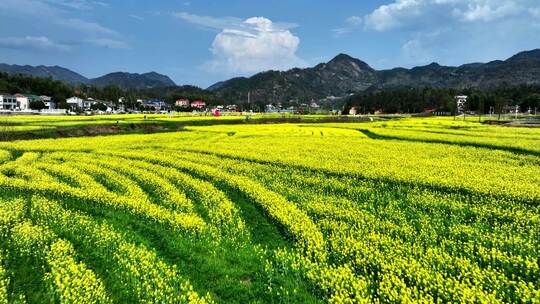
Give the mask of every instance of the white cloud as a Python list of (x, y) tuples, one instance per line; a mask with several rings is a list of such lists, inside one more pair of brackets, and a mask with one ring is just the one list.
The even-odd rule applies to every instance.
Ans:
[(242, 19), (233, 17), (224, 17), (218, 18), (209, 16), (205, 16), (192, 14), (185, 12), (177, 12), (173, 13), (174, 18), (175, 17), (183, 20), (190, 23), (202, 26), (208, 28), (217, 30), (221, 30), (225, 28), (237, 28), (241, 27), (243, 22)]
[(480, 4), (469, 4), (466, 10), (462, 11), (458, 9), (454, 10), (454, 14), (461, 18), (465, 21), (472, 22), (477, 21), (481, 21), (488, 22), (496, 19), (508, 17), (508, 16), (518, 14), (520, 11), (520, 7), (516, 3), (508, 2), (501, 5), (492, 5), (488, 3)]
[(2, 0), (0, 3), (0, 15), (8, 16), (12, 15), (23, 16), (30, 16), (39, 18), (41, 17), (49, 19), (49, 18), (56, 17), (60, 12), (58, 9), (46, 3), (40, 1), (30, 0)]
[(264, 17), (254, 17), (243, 20), (233, 17), (218, 18), (205, 16), (201, 16), (180, 12), (173, 15), (188, 22), (219, 31), (212, 44), (211, 51), (213, 55), (213, 59), (204, 65), (213, 71), (228, 74), (250, 74), (267, 70), (283, 70), (298, 66), (305, 66), (305, 62), (295, 55), (301, 40), (288, 29), (297, 25), (286, 23), (276, 23)]
[(276, 70), (284, 70), (295, 66), (305, 64), (295, 55), (301, 39), (295, 36), (288, 30), (275, 29), (271, 20), (261, 17), (254, 17), (245, 20), (246, 30), (225, 29), (215, 37), (211, 50), (215, 57), (210, 66), (214, 69), (224, 71), (231, 73), (252, 73), (271, 69)]
[(452, 22), (456, 21), (469, 22), (488, 22), (516, 16), (526, 11), (524, 8), (536, 6), (536, 0), (394, 0), (394, 2), (388, 4), (382, 5), (369, 14), (364, 17), (366, 30), (385, 31), (407, 28), (411, 26), (436, 22)]
[(140, 21), (144, 21), (144, 18), (138, 15), (134, 14), (129, 14), (128, 16), (132, 18)]
[(85, 41), (99, 47), (113, 49), (130, 49), (130, 47), (126, 42), (118, 40), (106, 38), (91, 38), (93, 39), (88, 39)]
[(363, 23), (363, 21), (362, 17), (356, 16), (351, 16), (346, 19), (345, 18), (344, 26), (332, 29), (332, 32), (337, 36), (339, 36), (350, 33), (358, 29), (360, 29), (360, 27)]
[(57, 16), (63, 14), (67, 14), (73, 11), (84, 11), (94, 9), (97, 7), (108, 7), (107, 3), (97, 1), (75, 0), (2, 0), (0, 3), (0, 14), (3, 13), (10, 14), (14, 13), (39, 17), (48, 17)]
[(338, 36), (350, 33), (353, 31), (352, 28), (348, 27), (339, 27), (341, 28), (336, 28), (332, 29), (332, 32), (336, 35)]
[(352, 16), (346, 19), (346, 23), (347, 23), (352, 26), (357, 26), (361, 24), (363, 20), (362, 17), (356, 16)]
[(536, 8), (531, 8), (530, 7), (529, 12), (533, 17), (538, 18), (540, 19), (540, 7), (534, 7)]
[(101, 25), (95, 22), (90, 22), (82, 19), (76, 18), (69, 18), (65, 19), (60, 19), (55, 21), (56, 24), (61, 25), (65, 27), (84, 32), (96, 34), (117, 35), (118, 33), (111, 29)]
[(484, 61), (496, 58), (504, 58), (520, 51), (539, 47), (540, 35), (540, 6), (538, 0), (388, 0), (387, 4), (382, 5), (363, 17), (364, 21), (364, 30), (379, 32), (392, 32), (388, 37), (398, 43), (401, 47), (393, 62), (388, 65), (403, 65), (408, 66), (428, 63), (432, 61), (439, 61), (443, 64), (459, 64), (469, 61)]
[[(104, 41), (108, 39), (108, 43), (101, 43), (109, 46), (114, 46), (114, 48), (126, 48), (121, 46), (126, 44), (120, 41), (113, 42), (112, 37), (119, 38), (119, 33), (97, 22), (91, 21), (78, 17), (82, 11), (93, 9), (97, 7), (108, 7), (107, 3), (98, 1), (80, 0), (0, 0), (0, 16), (16, 16), (22, 20), (32, 20), (37, 23), (50, 27), (58, 27), (60, 35), (64, 38), (69, 37), (78, 37), (70, 40), (77, 40), (84, 43), (87, 40)], [(30, 35), (23, 40), (18, 43), (29, 43), (33, 40), (28, 38), (41, 38), (33, 42), (35, 45), (41, 43), (43, 49), (48, 43), (41, 37), (34, 37)]]
[(395, 2), (387, 5), (383, 5), (364, 17), (366, 28), (378, 31), (384, 31), (394, 29), (400, 26), (408, 19), (413, 18), (421, 14), (421, 11), (425, 1), (421, 0), (396, 0)]
[[(410, 64), (417, 65), (422, 65), (436, 61), (439, 56), (443, 55), (445, 49), (448, 49), (448, 45), (445, 44), (444, 39), (444, 35), (451, 31), (448, 27), (436, 30), (418, 33), (404, 43), (401, 48), (401, 60)], [(435, 45), (441, 46), (435, 51), (432, 46)]]
[(81, 0), (46, 0), (45, 2), (55, 5), (62, 6), (66, 8), (80, 10), (88, 10), (92, 8), (92, 4), (87, 1)]
[(35, 50), (54, 51), (70, 51), (70, 46), (52, 41), (52, 40), (46, 37), (42, 36), (37, 37), (33, 36), (27, 36), (25, 37), (8, 37), (0, 39), (0, 48), (5, 48), (21, 50), (31, 49)]
[[(181, 19), (187, 22), (194, 24), (199, 25), (205, 28), (212, 29), (220, 31), (224, 29), (231, 29), (243, 31), (249, 31), (254, 27), (251, 25), (246, 23), (244, 19), (239, 18), (235, 17), (217, 17), (198, 15), (192, 14), (185, 12), (174, 12), (172, 15), (177, 18)], [(272, 28), (275, 30), (288, 30), (297, 27), (297, 24), (292, 23), (278, 22), (272, 22)]]

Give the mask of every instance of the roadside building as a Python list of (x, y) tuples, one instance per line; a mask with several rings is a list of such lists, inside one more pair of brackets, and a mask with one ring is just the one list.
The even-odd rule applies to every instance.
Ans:
[(70, 108), (74, 109), (75, 108), (82, 108), (83, 106), (83, 99), (78, 97), (71, 97), (67, 99), (66, 102)]
[(0, 110), (13, 110), (16, 108), (17, 104), (16, 96), (11, 94), (5, 93), (0, 93)]
[(51, 97), (43, 95), (42, 95), (40, 96), (39, 96), (44, 103), (45, 105), (45, 109), (47, 109), (51, 110), (56, 108), (56, 104), (55, 103), (52, 99)]
[(234, 105), (228, 105), (226, 106), (226, 110), (229, 112), (239, 112), (240, 110), (240, 108), (236, 105), (232, 104)]
[(191, 103), (191, 107), (194, 108), (202, 109), (206, 107), (206, 102), (205, 102), (201, 100), (197, 100), (192, 102)]
[(15, 110), (15, 109), (17, 106), (17, 97), (14, 96), (16, 95), (12, 95), (7, 93), (0, 93), (0, 110)]
[(95, 102), (93, 98), (84, 99), (77, 97), (71, 97), (66, 100), (66, 102), (70, 107), (72, 109), (88, 110), (90, 109), (92, 104)]
[(267, 104), (265, 107), (265, 112), (270, 113), (275, 113), (280, 112), (281, 109), (280, 108), (275, 106), (272, 104)]
[(185, 108), (189, 108), (190, 106), (190, 101), (187, 99), (179, 99), (175, 101), (175, 105), (179, 107)]
[(28, 97), (22, 94), (15, 94), (16, 100), (17, 103), (16, 108), (22, 111), (29, 110), (30, 108), (29, 103), (30, 105), (29, 99)]
[(148, 109), (148, 110), (163, 111), (168, 109), (168, 105), (164, 101), (157, 99), (151, 99), (143, 102), (144, 107)]

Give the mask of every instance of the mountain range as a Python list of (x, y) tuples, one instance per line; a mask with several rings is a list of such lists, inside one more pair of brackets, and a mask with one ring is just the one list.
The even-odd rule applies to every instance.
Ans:
[[(521, 52), (505, 60), (497, 60), (486, 63), (472, 63), (459, 66), (443, 66), (436, 63), (410, 68), (397, 68), (385, 70), (377, 70), (360, 60), (345, 54), (339, 54), (327, 63), (322, 63), (310, 68), (294, 68), (287, 71), (268, 71), (259, 73), (249, 77), (239, 77), (217, 83), (206, 89), (221, 99), (234, 102), (247, 100), (248, 92), (252, 99), (261, 102), (319, 99), (331, 96), (343, 96), (364, 91), (402, 87), (451, 87), (462, 88), (466, 87), (488, 89), (503, 85), (540, 84), (540, 49)], [(58, 66), (37, 66), (0, 64), (0, 70), (12, 74), (23, 74), (41, 77), (49, 77), (71, 84), (81, 83), (99, 86), (116, 85), (125, 89), (144, 89), (177, 86), (169, 77), (155, 72), (141, 74), (121, 72), (115, 72), (93, 79), (89, 79), (68, 69)]]
[(328, 62), (319, 64), (314, 67), (302, 69), (296, 68), (286, 71), (270, 71), (259, 73), (249, 78), (240, 77), (217, 83), (207, 88), (219, 97), (229, 100), (246, 100), (249, 91), (252, 100), (271, 102), (278, 100), (303, 100), (318, 99), (330, 96), (342, 96), (367, 90), (385, 89), (403, 87), (431, 87), (442, 88), (447, 87), (488, 89), (503, 85), (540, 84), (540, 49), (536, 49), (519, 53), (503, 61), (499, 60), (483, 63), (472, 63), (459, 66), (442, 66), (436, 63), (410, 68), (397, 68), (386, 70), (375, 70), (366, 63), (360, 60), (344, 54), (340, 54)]
[(159, 87), (171, 87), (176, 85), (168, 76), (153, 72), (139, 74), (135, 73), (119, 72), (110, 73), (96, 78), (90, 79), (68, 69), (58, 66), (46, 66), (42, 65), (38, 66), (0, 64), (0, 71), (6, 72), (12, 74), (21, 74), (39, 77), (50, 77), (53, 79), (62, 81), (72, 85), (79, 84), (87, 84), (102, 87), (109, 85), (116, 85), (124, 89), (147, 89)]

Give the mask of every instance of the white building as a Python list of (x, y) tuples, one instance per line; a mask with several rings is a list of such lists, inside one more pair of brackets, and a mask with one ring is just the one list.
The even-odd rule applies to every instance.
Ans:
[(54, 101), (52, 101), (52, 98), (48, 96), (43, 95), (39, 97), (41, 98), (41, 99), (44, 103), (46, 107), (46, 109), (55, 109), (56, 107)]
[(85, 110), (90, 109), (91, 106), (94, 102), (95, 101), (91, 98), (87, 99), (83, 99), (78, 97), (71, 97), (67, 99), (66, 102), (71, 108), (78, 108), (82, 110)]
[(24, 111), (25, 110), (29, 110), (30, 108), (29, 104), (30, 102), (28, 97), (24, 95), (20, 94), (15, 94), (17, 104), (17, 108), (20, 110)]
[(16, 96), (10, 94), (4, 93), (0, 93), (0, 110), (13, 110), (17, 107), (17, 103)]
[(179, 99), (175, 101), (175, 105), (179, 107), (187, 108), (190, 107), (190, 101), (187, 99)]
[(70, 107), (77, 107), (81, 108), (83, 103), (83, 99), (82, 99), (78, 97), (71, 97), (67, 99), (66, 102)]
[(458, 112), (463, 113), (465, 110), (465, 106), (467, 102), (468, 96), (464, 95), (459, 95), (454, 97), (455, 101), (456, 99), (457, 110)]

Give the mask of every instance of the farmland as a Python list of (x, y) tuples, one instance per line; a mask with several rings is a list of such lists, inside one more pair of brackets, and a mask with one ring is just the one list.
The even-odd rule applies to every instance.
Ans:
[[(487, 302), (539, 302), (540, 294), (540, 128), (500, 127), (449, 118), (407, 118), (375, 122), (260, 124), (183, 124), (181, 131), (5, 141), (0, 144), (0, 303), (236, 303)], [(13, 127), (40, 130), (73, 124), (116, 124), (115, 120), (104, 122), (72, 117), (61, 122), (24, 121)]]

